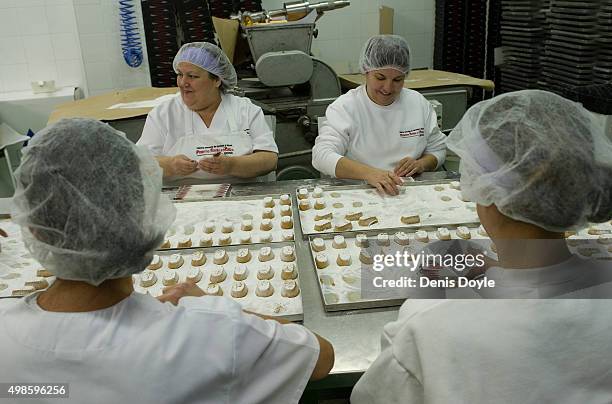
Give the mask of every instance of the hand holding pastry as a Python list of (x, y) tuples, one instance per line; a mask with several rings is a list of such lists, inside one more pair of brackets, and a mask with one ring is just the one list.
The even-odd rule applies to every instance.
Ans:
[(410, 157), (405, 157), (399, 161), (394, 170), (395, 174), (401, 177), (405, 176), (408, 177), (418, 174), (422, 173), (425, 169), (425, 162), (419, 159), (417, 160)]
[(378, 169), (372, 169), (367, 175), (365, 179), (367, 182), (369, 184), (377, 189), (379, 193), (383, 194), (394, 195), (398, 195), (399, 193), (397, 186), (402, 184), (403, 180), (399, 176), (394, 173), (390, 171), (386, 171)]
[(192, 160), (183, 154), (174, 156), (170, 160), (170, 175), (181, 175), (183, 176), (188, 175), (196, 171), (198, 167), (198, 163), (196, 161)]
[(198, 163), (198, 167), (202, 170), (209, 173), (219, 175), (227, 175), (231, 172), (234, 162), (233, 157), (220, 155), (219, 153), (210, 157), (201, 159)]

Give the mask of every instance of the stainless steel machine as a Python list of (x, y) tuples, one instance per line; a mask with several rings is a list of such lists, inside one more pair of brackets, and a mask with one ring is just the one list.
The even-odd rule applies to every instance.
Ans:
[[(253, 13), (245, 13), (232, 17), (240, 20), (241, 34), (246, 41), (252, 58), (249, 64), (250, 69), (244, 70), (239, 69), (238, 93), (251, 99), (262, 107), (265, 114), (276, 115), (276, 141), (280, 152), (277, 173), (277, 180), (318, 177), (318, 172), (311, 167), (311, 149), (318, 130), (317, 123), (318, 116), (324, 116), (327, 106), (341, 95), (341, 87), (337, 75), (328, 64), (311, 56), (312, 39), (317, 37), (316, 21), (327, 11), (347, 7), (351, 2), (347, 0), (314, 3), (306, 2), (295, 2), (285, 3), (283, 9)], [(287, 22), (275, 23), (277, 18), (285, 18)]]

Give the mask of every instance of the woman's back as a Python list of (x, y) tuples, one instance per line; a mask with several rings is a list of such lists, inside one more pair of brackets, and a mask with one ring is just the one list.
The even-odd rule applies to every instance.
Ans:
[(36, 294), (17, 301), (0, 301), (0, 344), (4, 366), (0, 368), (0, 380), (22, 383), (48, 382), (69, 383), (70, 402), (106, 403), (113, 402), (180, 403), (189, 402), (212, 403), (280, 403), (297, 402), (317, 360), (318, 344), (314, 335), (297, 325), (284, 325), (243, 313), (239, 305), (229, 299), (213, 297), (183, 298), (178, 306), (163, 304), (151, 297), (133, 293), (130, 297), (107, 309), (80, 313), (61, 313), (44, 311), (36, 304)]

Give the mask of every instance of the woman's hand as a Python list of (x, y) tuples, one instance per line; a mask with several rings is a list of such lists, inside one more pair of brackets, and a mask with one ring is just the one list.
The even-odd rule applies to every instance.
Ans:
[(175, 305), (177, 305), (179, 300), (183, 297), (190, 296), (200, 297), (205, 295), (205, 292), (201, 288), (197, 286), (195, 282), (186, 281), (173, 286), (165, 287), (162, 292), (164, 293), (156, 298), (162, 302), (170, 302)]
[(403, 180), (394, 173), (390, 171), (386, 171), (378, 169), (371, 169), (366, 176), (365, 180), (369, 184), (377, 189), (379, 193), (383, 194), (394, 195), (398, 195), (399, 193), (397, 186), (403, 184)]
[(394, 172), (397, 176), (404, 177), (409, 177), (424, 172), (426, 168), (423, 161), (418, 159), (416, 160), (410, 157), (402, 158), (395, 168)]
[(179, 175), (183, 176), (191, 174), (198, 169), (198, 163), (184, 155), (180, 154), (172, 157), (170, 161), (170, 167), (171, 175)]
[(234, 158), (232, 157), (220, 155), (215, 155), (208, 158), (201, 159), (198, 163), (198, 167), (202, 170), (209, 173), (219, 175), (229, 175), (234, 163)]

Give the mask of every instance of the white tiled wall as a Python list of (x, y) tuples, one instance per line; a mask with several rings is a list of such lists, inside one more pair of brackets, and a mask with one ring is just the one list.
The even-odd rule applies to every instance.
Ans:
[[(351, 0), (351, 5), (342, 9), (327, 12), (317, 23), (318, 37), (313, 40), (312, 53), (317, 57), (329, 63), (338, 74), (358, 72), (358, 61), (361, 48), (369, 37), (379, 32), (379, 6), (385, 6), (394, 8), (394, 33), (403, 36), (411, 46), (413, 68), (432, 68), (433, 62), (435, 0)], [(282, 7), (284, 0), (263, 0), (262, 4), (264, 8), (270, 10)]]
[[(93, 95), (123, 88), (150, 86), (150, 81), (145, 49), (144, 63), (136, 69), (130, 67), (124, 62), (121, 50), (120, 28), (118, 4), (117, 0), (0, 0), (0, 92), (22, 91), (30, 89), (30, 82), (40, 80), (55, 80), (58, 87), (69, 86), (83, 87), (87, 94)], [(141, 34), (144, 43), (144, 30), (142, 26), (142, 18), (139, 18)], [(134, 4), (138, 5), (138, 13), (140, 16), (140, 1), (135, 0)]]
[(0, 92), (22, 91), (30, 89), (30, 81), (55, 80), (58, 87), (83, 85), (78, 38), (72, 0), (0, 0)]
[(87, 85), (88, 95), (95, 95), (118, 89), (137, 87), (150, 86), (150, 80), (146, 50), (145, 39), (140, 7), (140, 1), (133, 2), (137, 7), (137, 12), (144, 53), (143, 63), (137, 68), (131, 68), (125, 63), (121, 50), (121, 42), (118, 1), (114, 0), (73, 0), (82, 53), (82, 57)]

